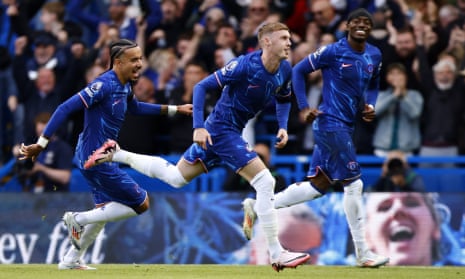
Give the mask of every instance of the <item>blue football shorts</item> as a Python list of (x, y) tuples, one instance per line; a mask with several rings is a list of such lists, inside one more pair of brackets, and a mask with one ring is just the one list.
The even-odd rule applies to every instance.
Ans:
[(96, 205), (110, 202), (112, 201), (127, 205), (132, 208), (136, 208), (143, 203), (147, 196), (146, 190), (140, 187), (137, 182), (124, 171), (120, 169), (117, 163), (106, 163), (88, 170), (81, 169), (81, 172), (92, 188), (93, 199)]
[(202, 149), (198, 144), (194, 143), (187, 149), (183, 155), (184, 159), (192, 164), (200, 160), (208, 171), (209, 170), (214, 167), (220, 165), (225, 165), (231, 168), (236, 172), (237, 172), (251, 161), (257, 157), (257, 155), (248, 144), (241, 136), (240, 134), (232, 132), (228, 132), (216, 136), (212, 136), (213, 145), (207, 145), (207, 150)]
[(344, 131), (331, 132), (314, 130), (314, 135), (315, 145), (309, 170), (307, 176), (311, 177), (317, 174), (317, 167), (320, 167), (331, 180), (343, 180), (347, 179), (351, 180), (360, 177), (361, 173), (360, 166), (356, 158), (356, 152), (350, 132)]

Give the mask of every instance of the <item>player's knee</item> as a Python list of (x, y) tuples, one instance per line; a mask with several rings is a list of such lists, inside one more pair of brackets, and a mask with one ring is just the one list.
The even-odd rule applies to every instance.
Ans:
[(173, 165), (171, 165), (165, 168), (162, 174), (159, 174), (155, 175), (152, 177), (158, 178), (168, 184), (176, 188), (180, 188), (187, 184), (188, 182), (177, 167)]
[(356, 179), (356, 180), (351, 182), (344, 187), (344, 193), (350, 195), (362, 195), (363, 187), (363, 181), (360, 179)]
[(176, 168), (176, 169), (170, 177), (170, 182), (169, 184), (176, 188), (180, 188), (187, 184), (188, 182), (183, 176), (180, 171)]
[(274, 190), (276, 182), (270, 171), (268, 169), (264, 169), (257, 174), (255, 176), (251, 181), (250, 184), (254, 187), (257, 192), (270, 193), (274, 194)]
[(326, 193), (331, 187), (332, 186), (332, 182), (331, 180), (326, 174), (323, 170), (319, 169), (315, 176), (309, 178), (309, 179), (314, 187), (320, 192), (322, 193)]
[(141, 214), (149, 209), (150, 205), (148, 194), (147, 196), (143, 203), (137, 207), (135, 208), (134, 209), (137, 214)]

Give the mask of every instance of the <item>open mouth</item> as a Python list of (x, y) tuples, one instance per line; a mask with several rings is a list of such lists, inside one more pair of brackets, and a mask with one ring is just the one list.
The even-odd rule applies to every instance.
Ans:
[(411, 227), (405, 226), (398, 226), (396, 227), (391, 229), (389, 236), (390, 241), (394, 242), (401, 241), (406, 241), (411, 240), (414, 236), (415, 234)]
[(364, 35), (366, 35), (366, 31), (364, 30), (356, 30), (355, 34), (356, 33), (358, 35), (366, 36)]

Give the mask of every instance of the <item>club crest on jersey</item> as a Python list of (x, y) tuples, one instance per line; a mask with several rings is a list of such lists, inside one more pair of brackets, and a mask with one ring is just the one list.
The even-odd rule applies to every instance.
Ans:
[(367, 66), (367, 70), (369, 73), (373, 73), (374, 69), (374, 65), (372, 64), (368, 64)]
[(236, 61), (232, 61), (230, 62), (221, 69), (221, 73), (224, 75), (225, 75), (227, 71), (232, 71), (238, 64), (238, 62)]
[(354, 161), (349, 162), (347, 164), (347, 168), (350, 170), (357, 170), (358, 168), (358, 163)]

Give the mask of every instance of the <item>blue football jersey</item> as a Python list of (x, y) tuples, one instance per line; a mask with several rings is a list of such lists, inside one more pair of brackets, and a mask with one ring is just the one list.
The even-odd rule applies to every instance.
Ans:
[[(217, 102), (214, 109), (205, 122), (205, 128), (213, 135), (228, 130), (241, 133), (248, 120), (252, 118), (268, 104), (271, 102), (280, 101), (286, 102), (290, 101), (291, 89), (291, 81), (292, 69), (288, 61), (284, 60), (280, 63), (279, 68), (273, 73), (268, 72), (265, 68), (261, 60), (262, 51), (256, 51), (232, 60), (224, 67), (216, 71), (198, 84), (208, 89), (221, 87), (223, 91), (220, 98)], [(195, 115), (202, 112), (197, 108), (194, 100), (194, 128), (203, 127), (202, 119)], [(285, 120), (286, 124), (288, 115)]]
[(314, 123), (314, 129), (323, 129), (327, 131), (336, 131), (342, 129), (352, 131), (354, 126), (356, 112), (362, 107), (361, 104), (370, 104), (375, 106), (379, 88), (379, 73), (381, 66), (382, 54), (378, 48), (367, 43), (364, 52), (357, 52), (351, 48), (346, 38), (344, 38), (332, 44), (320, 47), (320, 48), (306, 57), (310, 65), (311, 71), (321, 70), (324, 81), (322, 92), (322, 102), (318, 109), (324, 113), (319, 115)]
[(123, 85), (118, 79), (114, 71), (108, 71), (98, 77), (92, 82), (78, 93), (82, 101), (86, 107), (85, 114), (85, 118), (83, 130), (79, 136), (78, 144), (76, 150), (76, 154), (80, 160), (86, 160), (89, 155), (98, 148), (108, 139), (118, 139), (118, 134), (126, 115), (128, 97), (132, 90), (129, 82)]

